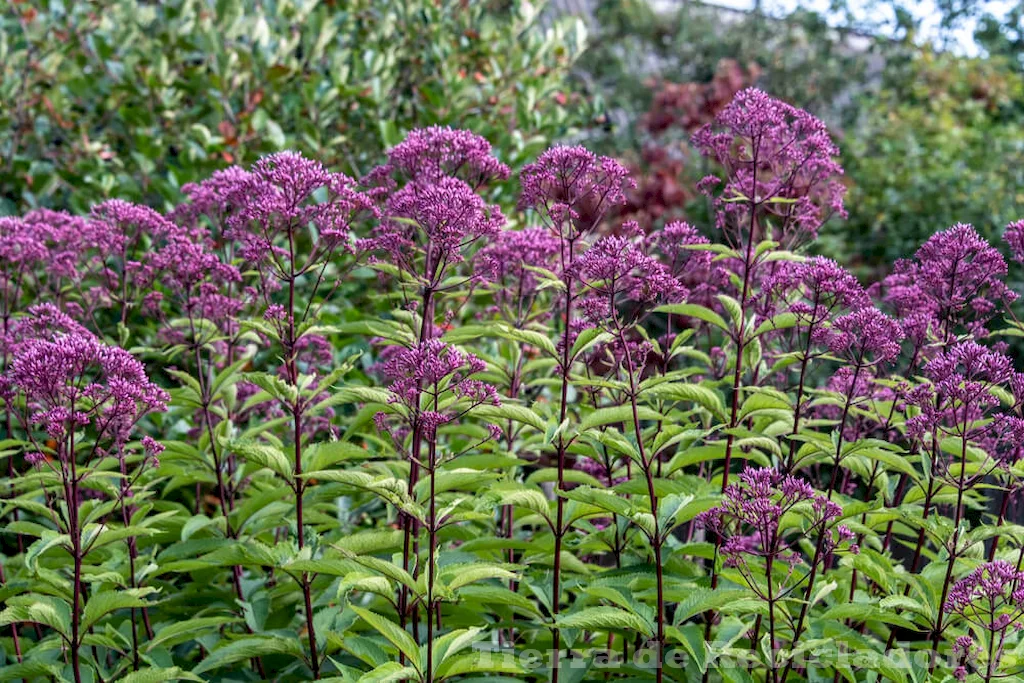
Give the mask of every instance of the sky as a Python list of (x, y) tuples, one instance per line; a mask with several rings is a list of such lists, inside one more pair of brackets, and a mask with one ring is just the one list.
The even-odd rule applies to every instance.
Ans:
[[(939, 41), (941, 17), (933, 0), (919, 0), (910, 3), (910, 9), (921, 22), (920, 35), (921, 39)], [(830, 0), (762, 0), (762, 8), (771, 13), (787, 13), (801, 6), (818, 12), (827, 17), (830, 15)], [(952, 44), (947, 46), (958, 53), (971, 56), (978, 54), (978, 49), (973, 40), (976, 19), (968, 19), (952, 33)], [(877, 7), (871, 9), (867, 0), (849, 0), (855, 16), (890, 22), (894, 19), (890, 10), (887, 16), (871, 16), (879, 11)], [(986, 11), (1000, 17), (1015, 4), (1012, 0), (991, 0), (984, 3)], [(738, 9), (748, 10), (753, 8), (754, 0), (709, 0), (711, 3)], [(836, 16), (836, 23), (840, 23), (840, 18)]]

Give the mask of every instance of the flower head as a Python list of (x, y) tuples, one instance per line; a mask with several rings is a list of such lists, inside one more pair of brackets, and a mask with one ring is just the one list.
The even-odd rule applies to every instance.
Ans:
[[(714, 123), (704, 126), (694, 134), (693, 139), (700, 152), (724, 166), (727, 180), (721, 195), (716, 200), (719, 226), (734, 233), (749, 221), (751, 212), (772, 218), (778, 227), (776, 238), (797, 243), (807, 236), (814, 238), (820, 226), (831, 213), (845, 214), (843, 203), (845, 188), (838, 180), (844, 171), (835, 160), (839, 152), (823, 123), (808, 113), (774, 98), (755, 88), (749, 88), (738, 93), (733, 100), (716, 118)], [(700, 185), (707, 190), (712, 184), (706, 179)], [(735, 240), (757, 239), (753, 234)]]
[(933, 319), (932, 330), (944, 338), (939, 341), (946, 342), (955, 335), (955, 327), (962, 326), (974, 336), (985, 336), (984, 326), (995, 313), (997, 302), (1014, 300), (1017, 296), (1002, 283), (1008, 269), (1003, 256), (977, 233), (971, 225), (959, 224), (949, 229), (936, 233), (918, 250), (913, 261), (898, 264), (894, 279), (886, 283), (886, 300), (895, 306), (898, 314), (926, 314)]
[[(107, 346), (89, 333), (67, 333), (27, 339), (15, 349), (8, 380), (13, 391), (23, 396), (31, 414), (29, 422), (42, 427), (53, 439), (61, 439), (76, 430), (91, 426), (97, 439), (120, 445), (126, 442), (135, 424), (148, 412), (165, 409), (169, 396), (148, 379), (141, 363), (121, 348)], [(62, 453), (63, 458), (74, 454)]]
[(377, 425), (390, 433), (397, 444), (406, 434), (418, 428), (420, 433), (431, 439), (439, 426), (455, 420), (472, 407), (486, 404), (499, 405), (500, 399), (494, 386), (471, 377), (487, 368), (480, 358), (462, 351), (435, 338), (427, 340), (414, 347), (401, 349), (388, 354), (386, 359), (380, 364), (379, 371), (391, 383), (388, 388), (392, 403), (404, 406), (406, 418), (399, 420), (401, 427), (395, 428), (386, 416), (377, 418)]
[[(435, 286), (448, 276), (453, 266), (464, 261), (466, 250), (479, 240), (497, 235), (506, 220), (497, 205), (488, 205), (466, 182), (447, 176), (432, 184), (411, 183), (390, 197), (385, 208), (387, 217), (375, 231), (372, 238), (361, 243), (362, 248), (386, 253), (391, 262), (424, 279)], [(422, 261), (417, 267), (416, 256), (420, 256)]]
[[(1019, 571), (1009, 562), (998, 560), (982, 565), (954, 584), (943, 606), (945, 612), (959, 614), (972, 623), (986, 630), (997, 633), (1004, 630), (1024, 616), (1024, 572)], [(964, 650), (969, 651), (968, 645)]]
[(687, 300), (708, 307), (716, 306), (714, 296), (728, 287), (728, 272), (714, 260), (714, 253), (709, 250), (698, 248), (711, 242), (688, 223), (676, 221), (666, 224), (663, 228), (648, 235), (646, 247), (649, 253), (659, 254), (669, 272), (688, 292)]
[[(722, 552), (727, 566), (738, 568), (752, 590), (759, 591), (759, 582), (753, 578), (750, 562), (755, 559), (768, 560), (782, 559), (792, 565), (799, 563), (799, 557), (791, 548), (784, 537), (788, 529), (781, 526), (782, 517), (801, 508), (810, 518), (811, 528), (821, 528), (825, 534), (827, 525), (842, 514), (842, 507), (817, 493), (806, 481), (791, 475), (784, 475), (775, 469), (747, 467), (740, 475), (739, 482), (730, 485), (726, 488), (720, 505), (699, 514), (696, 520), (698, 525), (722, 537)], [(827, 530), (826, 557), (836, 549), (840, 543), (848, 542), (852, 536), (843, 527)]]
[(483, 279), (492, 284), (498, 308), (512, 320), (521, 324), (531, 313), (532, 304), (540, 284), (539, 275), (530, 268), (556, 269), (561, 244), (550, 232), (542, 228), (528, 228), (523, 230), (505, 230), (498, 233), (489, 244), (477, 252), (474, 258), (475, 270)]
[(834, 354), (843, 356), (857, 363), (866, 364), (878, 364), (890, 362), (899, 355), (903, 333), (897, 322), (873, 307), (866, 307), (837, 318), (827, 333), (826, 342), (830, 351)]
[(626, 235), (610, 235), (600, 239), (577, 259), (572, 268), (572, 273), (582, 281), (588, 293), (587, 297), (581, 302), (581, 309), (593, 324), (604, 325), (613, 314), (612, 306), (622, 302), (630, 302), (640, 312), (660, 302), (677, 302), (686, 298), (687, 290), (671, 273), (666, 266), (645, 253), (642, 246), (630, 233), (636, 234), (637, 227), (634, 223), (626, 226)]
[(492, 147), (486, 139), (469, 131), (448, 127), (432, 126), (411, 131), (405, 139), (388, 152), (387, 173), (396, 173), (408, 180), (423, 184), (435, 183), (447, 178), (459, 178), (474, 188), (491, 181), (508, 179), (511, 170), (493, 156)]
[(599, 157), (582, 147), (555, 146), (544, 152), (535, 162), (524, 167), (520, 176), (522, 191), (519, 202), (520, 208), (531, 208), (539, 212), (557, 234), (563, 237), (574, 237), (588, 232), (597, 226), (610, 208), (624, 204), (626, 197), (625, 191), (634, 186), (627, 169), (620, 163), (608, 157)]

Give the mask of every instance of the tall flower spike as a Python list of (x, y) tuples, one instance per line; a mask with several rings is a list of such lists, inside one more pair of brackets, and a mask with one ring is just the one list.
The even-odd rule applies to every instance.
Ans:
[[(702, 154), (715, 160), (725, 168), (726, 182), (722, 193), (716, 200), (719, 227), (728, 231), (735, 245), (760, 236), (742, 234), (752, 211), (774, 223), (774, 235), (768, 233), (768, 225), (761, 225), (764, 235), (788, 243), (798, 243), (816, 236), (818, 228), (834, 212), (846, 216), (843, 201), (845, 187), (838, 181), (844, 170), (835, 160), (839, 152), (823, 123), (808, 113), (769, 96), (755, 87), (738, 92), (733, 100), (716, 118), (714, 123), (703, 127), (694, 134), (693, 141)], [(711, 182), (707, 179), (700, 184), (704, 190), (710, 190)]]
[[(497, 205), (488, 205), (466, 182), (449, 177), (427, 185), (409, 184), (390, 197), (385, 208), (387, 218), (375, 229), (373, 237), (360, 243), (360, 248), (387, 253), (390, 262), (435, 288), (450, 274), (452, 266), (465, 260), (465, 251), (480, 239), (495, 236), (505, 223), (505, 218)], [(418, 265), (417, 256), (423, 256), (424, 263)]]
[(565, 238), (573, 238), (586, 233), (595, 228), (610, 209), (625, 202), (625, 191), (636, 184), (629, 178), (629, 171), (618, 162), (608, 157), (599, 157), (580, 146), (569, 147), (557, 146), (546, 150), (535, 162), (524, 167), (520, 175), (522, 191), (519, 202), (519, 207), (537, 210), (556, 233)]
[[(994, 561), (982, 565), (954, 584), (943, 607), (944, 612), (958, 614), (971, 623), (994, 634), (1003, 631), (1012, 624), (1018, 624), (1024, 615), (1024, 572), (1018, 571), (1013, 564), (1003, 561)], [(966, 651), (970, 647), (965, 644), (959, 646)]]
[(316, 240), (305, 260), (295, 266), (299, 274), (316, 265), (338, 249), (348, 248), (351, 223), (355, 216), (376, 210), (370, 197), (357, 189), (355, 181), (344, 174), (328, 172), (319, 162), (310, 160), (295, 152), (281, 152), (259, 159), (247, 176), (238, 175), (239, 182), (230, 193), (228, 203), (231, 210), (229, 221), (233, 237), (243, 243), (242, 254), (248, 261), (264, 265), (280, 279), (291, 277), (293, 273), (286, 272), (280, 260), (287, 255), (288, 236), (314, 229)]
[(42, 426), (56, 440), (73, 430), (90, 425), (100, 433), (96, 436), (120, 445), (126, 442), (135, 423), (147, 412), (165, 409), (169, 396), (149, 380), (141, 363), (123, 349), (106, 346), (91, 334), (73, 333), (49, 338), (33, 338), (25, 341), (17, 347), (11, 367), (9, 381), (14, 390), (24, 395), (28, 408), (34, 412), (31, 421)]
[(870, 297), (852, 274), (833, 260), (819, 255), (802, 262), (784, 262), (764, 279), (762, 289), (770, 307), (780, 308), (784, 311), (794, 314), (802, 325), (817, 324), (827, 319), (831, 313), (837, 309), (857, 310), (870, 305)]
[[(407, 420), (417, 423), (422, 435), (432, 438), (437, 428), (458, 418), (467, 411), (466, 402), (471, 406), (487, 404), (500, 405), (500, 399), (494, 386), (471, 377), (487, 368), (479, 357), (466, 353), (435, 338), (427, 340), (414, 347), (387, 354), (387, 358), (381, 364), (380, 373), (390, 381), (391, 402), (406, 407)], [(395, 427), (384, 413), (375, 418), (379, 430), (390, 433), (397, 444), (401, 443), (405, 436), (414, 431), (411, 424)], [(454, 397), (463, 403), (445, 402), (444, 397)]]
[(713, 308), (716, 304), (714, 296), (729, 285), (727, 271), (714, 261), (714, 252), (692, 247), (710, 244), (710, 240), (700, 234), (696, 228), (685, 222), (670, 222), (662, 228), (651, 233), (647, 239), (648, 252), (660, 254), (669, 271), (689, 292), (688, 301)]

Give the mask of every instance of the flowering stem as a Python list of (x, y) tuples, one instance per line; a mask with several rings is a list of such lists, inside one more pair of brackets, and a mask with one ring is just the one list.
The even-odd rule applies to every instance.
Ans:
[[(567, 446), (563, 435), (560, 431), (557, 452), (557, 479), (556, 512), (553, 565), (552, 592), (552, 617), (557, 621), (560, 608), (560, 591), (561, 557), (563, 537), (566, 531), (563, 527), (564, 517), (564, 498), (559, 494), (564, 488), (564, 476)], [(568, 239), (568, 264), (563, 264), (563, 283), (566, 289), (564, 315), (564, 326), (562, 343), (560, 408), (559, 415), (559, 425), (566, 421), (568, 406), (568, 392), (570, 369), (570, 353), (572, 301), (572, 278), (566, 273), (567, 267), (572, 265), (575, 246), (573, 239)], [(552, 631), (554, 657), (552, 667), (551, 683), (558, 683), (560, 666), (560, 632), (556, 626)]]
[(658, 498), (656, 494), (654, 479), (654, 462), (647, 460), (640, 422), (637, 400), (637, 389), (635, 369), (631, 353), (626, 343), (622, 328), (618, 325), (618, 337), (623, 348), (626, 361), (630, 391), (629, 392), (634, 432), (647, 485), (653, 524), (653, 533), (651, 539), (653, 549), (656, 575), (657, 605), (656, 619), (657, 623), (657, 660), (656, 679), (658, 683), (663, 680), (664, 668), (665, 618), (664, 591), (664, 583), (662, 561), (662, 541), (658, 518)]
[(430, 482), (429, 505), (429, 545), (427, 574), (426, 637), (426, 683), (433, 683), (433, 646), (434, 624), (433, 612), (437, 608), (434, 603), (435, 566), (436, 562), (437, 546), (436, 488), (436, 441), (431, 438), (429, 446), (429, 474)]
[[(403, 569), (416, 575), (415, 568), (411, 569), (414, 546), (414, 538), (418, 533), (418, 525), (412, 516), (403, 512)], [(421, 302), (422, 312), (419, 340), (421, 344), (433, 337), (433, 286), (424, 286)], [(422, 439), (420, 422), (416, 420), (413, 425), (412, 446), (408, 484), (408, 490), (412, 491), (419, 479), (419, 464), (422, 452)], [(398, 608), (401, 626), (405, 628), (409, 607), (409, 588), (403, 584), (399, 591), (399, 601)], [(413, 604), (413, 630), (415, 634), (418, 619), (418, 608)], [(424, 271), (430, 273), (429, 257)]]
[[(297, 398), (290, 407), (293, 417), (294, 463), (294, 478), (297, 542), (300, 551), (304, 548), (305, 538), (303, 501), (304, 487), (302, 460), (302, 422), (303, 410), (301, 399)], [(290, 271), (288, 275), (287, 348), (288, 357), (286, 365), (289, 380), (293, 387), (298, 388), (298, 370), (296, 360), (296, 347), (298, 341), (295, 322), (295, 283), (297, 275), (295, 268), (296, 257), (293, 230), (288, 230)], [(303, 596), (310, 655), (309, 660), (314, 680), (319, 680), (319, 662), (311, 593), (311, 581), (308, 574), (303, 573), (300, 578)]]
[(775, 605), (772, 570), (773, 570), (773, 558), (770, 554), (766, 561), (766, 571), (769, 624), (769, 671), (771, 676), (770, 680), (774, 683), (778, 681), (778, 672), (776, 664), (775, 651), (775, 635), (776, 631), (775, 620)]
[(65, 495), (68, 513), (68, 531), (71, 539), (73, 563), (72, 627), (71, 648), (72, 667), (75, 683), (82, 683), (79, 647), (81, 642), (80, 627), (84, 597), (82, 593), (82, 563), (81, 530), (79, 526), (78, 505), (79, 495), (77, 471), (75, 457), (75, 442), (74, 428), (68, 429), (69, 437), (66, 454), (67, 465), (62, 465), (61, 470), (64, 480)]
[[(809, 363), (813, 331), (813, 323), (807, 331), (807, 339), (801, 359), (797, 392), (793, 415), (793, 428), (791, 432), (791, 438), (786, 470), (790, 472), (793, 468), (797, 442), (795, 438), (799, 433), (799, 426), (803, 397), (805, 389), (806, 373)], [(816, 289), (812, 309), (816, 311), (818, 304), (818, 293)]]
[[(818, 567), (821, 562), (826, 538), (829, 531), (826, 517), (821, 520), (821, 528), (813, 555), (803, 602), (793, 633), (793, 639), (791, 645), (791, 650), (795, 650), (803, 629), (803, 625), (809, 609)], [(845, 431), (845, 427), (853, 401), (857, 380), (863, 367), (863, 358), (858, 358), (850, 385), (850, 389), (847, 393), (840, 422), (836, 448), (830, 481), (827, 491), (827, 500), (831, 501), (835, 488), (842, 458), (843, 435)], [(782, 683), (785, 683), (793, 665), (793, 658), (787, 662), (782, 677)]]
[[(737, 348), (732, 388), (732, 401), (729, 425), (729, 434), (727, 435), (723, 468), (722, 493), (724, 493), (728, 484), (732, 453), (735, 437), (732, 431), (737, 426), (737, 422), (743, 367), (743, 356), (745, 344), (745, 330), (746, 304), (749, 294), (753, 255), (754, 229), (756, 225), (754, 207), (751, 207), (750, 226), (744, 263), (744, 274), (740, 305), (740, 318), (738, 322)], [(714, 552), (711, 567), (711, 588), (716, 590), (718, 583), (716, 564), (722, 541), (721, 535), (716, 534)], [(705, 640), (709, 642), (715, 612), (711, 610), (705, 614)], [(702, 681), (708, 683), (709, 672), (705, 671)], [(756, 152), (754, 162), (756, 188)], [(712, 469), (708, 471), (710, 478)]]
[[(1001, 527), (1003, 526), (1009, 503), (1011, 491), (1011, 487), (1007, 486), (1003, 493), (996, 526)], [(996, 535), (993, 540), (989, 553), (988, 562), (994, 562), (1000, 539), (1000, 535)]]
[[(937, 612), (936, 623), (932, 639), (933, 658), (929, 666), (930, 672), (934, 669), (937, 652), (943, 628), (944, 607), (947, 598), (954, 567), (957, 556), (957, 546), (960, 534), (960, 525), (963, 513), (963, 499), (965, 486), (967, 447), (968, 440), (965, 432), (961, 437), (960, 471), (952, 540), (949, 550), (949, 558)], [(963, 411), (966, 417), (967, 413), (966, 405)]]
[[(723, 468), (722, 493), (728, 485), (732, 453), (735, 437), (731, 432), (737, 426), (737, 422), (743, 367), (743, 357), (746, 341), (745, 334), (746, 312), (746, 306), (750, 285), (750, 277), (753, 265), (753, 240), (754, 216), (752, 208), (751, 227), (744, 264), (744, 276), (740, 302), (740, 314), (738, 324), (737, 347), (735, 365), (732, 387), (732, 401), (729, 425), (730, 432), (727, 436)], [(717, 583), (713, 580), (713, 589)]]

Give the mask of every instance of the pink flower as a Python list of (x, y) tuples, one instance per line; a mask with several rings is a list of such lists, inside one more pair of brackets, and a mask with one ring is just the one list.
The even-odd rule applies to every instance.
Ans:
[(625, 191), (635, 186), (624, 166), (610, 157), (598, 157), (581, 146), (570, 147), (556, 146), (544, 152), (535, 162), (524, 167), (520, 175), (522, 190), (518, 206), (536, 210), (555, 233), (564, 238), (574, 238), (590, 231), (598, 225), (610, 208), (623, 204), (626, 199)]
[[(844, 171), (835, 160), (839, 152), (823, 123), (803, 110), (793, 107), (753, 87), (737, 93), (733, 100), (716, 118), (714, 123), (703, 127), (694, 134), (693, 141), (702, 154), (715, 160), (724, 167), (726, 178), (724, 189), (715, 201), (718, 212), (718, 226), (730, 232), (734, 244), (758, 238), (754, 235), (744, 235), (752, 213), (769, 218), (777, 226), (775, 240), (797, 243), (815, 236), (820, 225), (834, 212), (846, 216), (842, 201), (846, 189), (838, 180)], [(708, 192), (712, 184), (708, 177), (700, 182), (701, 191)]]

